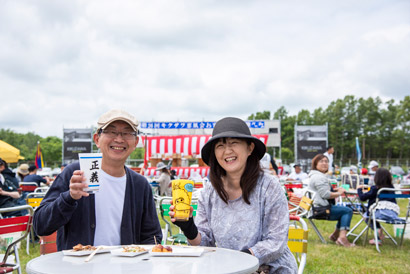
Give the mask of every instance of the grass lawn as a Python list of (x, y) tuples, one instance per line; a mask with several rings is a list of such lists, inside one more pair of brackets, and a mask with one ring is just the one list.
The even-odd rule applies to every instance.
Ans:
[[(381, 253), (378, 253), (375, 247), (368, 244), (363, 246), (364, 235), (358, 240), (356, 248), (346, 248), (338, 246), (328, 239), (329, 235), (333, 232), (336, 222), (330, 221), (321, 221), (315, 220), (315, 223), (328, 243), (323, 245), (313, 229), (309, 225), (309, 236), (307, 262), (304, 273), (402, 273), (410, 273), (410, 262), (409, 258), (410, 250), (410, 240), (405, 240), (402, 249), (398, 249), (390, 240), (385, 239), (381, 248)], [(30, 255), (26, 254), (25, 246), (25, 241), (23, 241), (19, 252), (22, 265), (23, 273), (25, 273), (25, 266), (28, 261), (39, 256), (39, 243), (34, 246), (30, 245)], [(402, 199), (399, 203), (402, 215), (406, 212), (407, 200)], [(358, 215), (354, 215), (351, 226), (352, 227), (362, 218)], [(393, 235), (393, 226), (385, 225), (389, 232)], [(364, 227), (363, 223), (356, 231), (361, 231)], [(179, 228), (173, 227), (173, 232), (177, 233)], [(160, 217), (161, 227), (165, 226)], [(349, 241), (353, 241), (353, 237), (349, 237)], [(372, 236), (370, 232), (368, 238), (369, 240)]]

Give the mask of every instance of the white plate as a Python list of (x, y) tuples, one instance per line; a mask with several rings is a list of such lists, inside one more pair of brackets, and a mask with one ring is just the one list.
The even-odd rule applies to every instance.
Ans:
[(171, 246), (172, 248), (172, 252), (152, 252), (152, 248), (149, 252), (150, 256), (167, 257), (179, 256), (182, 257), (198, 257), (202, 255), (204, 251), (204, 248), (194, 247), (183, 247)]
[(111, 250), (111, 254), (115, 256), (123, 256), (132, 257), (147, 253), (148, 253), (148, 250), (139, 252), (125, 252), (124, 253), (123, 248), (121, 248), (117, 249)]
[[(75, 251), (71, 249), (72, 250), (63, 250), (63, 255), (68, 256), (84, 256), (89, 255), (95, 250), (79, 251)], [(106, 253), (112, 251), (110, 250), (116, 249), (119, 247), (117, 246), (103, 246), (103, 248), (99, 250), (98, 250), (96, 254), (102, 253)]]

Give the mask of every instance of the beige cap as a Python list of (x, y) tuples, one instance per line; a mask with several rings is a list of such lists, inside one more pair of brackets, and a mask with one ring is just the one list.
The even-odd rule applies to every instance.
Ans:
[(29, 172), (29, 168), (28, 164), (22, 164), (17, 168), (17, 172), (23, 175), (27, 175)]
[(100, 117), (98, 121), (98, 129), (104, 129), (111, 123), (119, 120), (128, 123), (137, 133), (138, 131), (137, 127), (139, 123), (137, 119), (133, 116), (127, 112), (122, 110), (116, 109), (114, 109), (107, 112), (101, 116)]

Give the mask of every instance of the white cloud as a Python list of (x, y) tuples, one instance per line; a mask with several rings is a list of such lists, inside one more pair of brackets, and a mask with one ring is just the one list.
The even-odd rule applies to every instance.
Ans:
[(99, 115), (111, 108), (124, 108), (142, 120), (216, 120), (224, 116), (236, 116), (245, 119), (252, 113), (267, 110), (274, 111), (283, 105), (293, 114), (302, 109), (325, 107), (332, 101), (350, 94), (360, 97), (379, 96), (384, 99), (400, 99), (409, 94), (410, 81), (407, 74), (410, 69), (410, 58), (407, 52), (410, 45), (410, 4), (405, 1), (286, 1), (125, 1), (1, 1), (0, 8), (0, 83), (3, 102), (0, 128), (10, 128), (19, 132), (33, 131), (43, 136), (56, 135), (62, 137), (62, 127), (88, 127), (94, 125)]

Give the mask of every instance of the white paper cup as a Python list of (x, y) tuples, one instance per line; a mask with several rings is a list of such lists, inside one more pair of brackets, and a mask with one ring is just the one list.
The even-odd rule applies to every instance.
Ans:
[(88, 185), (88, 188), (85, 188), (84, 191), (90, 193), (95, 193), (99, 191), (100, 183), (100, 171), (101, 167), (102, 153), (81, 153), (77, 154), (79, 155), (80, 168), (84, 173), (85, 178), (86, 176), (86, 181)]

